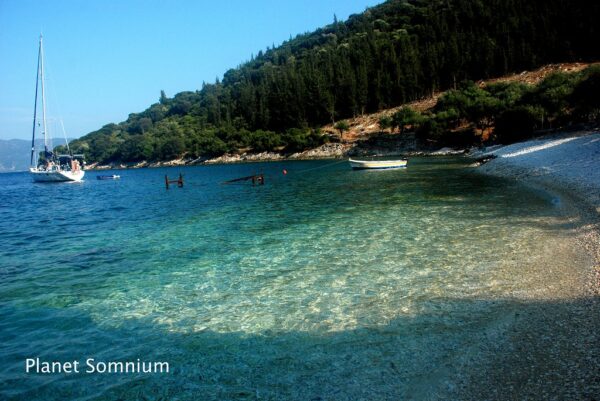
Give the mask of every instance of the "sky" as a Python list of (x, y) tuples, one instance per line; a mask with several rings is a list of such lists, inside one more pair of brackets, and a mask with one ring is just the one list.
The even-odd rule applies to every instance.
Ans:
[[(77, 138), (112, 122), (116, 123), (126, 120), (129, 113), (142, 111), (158, 100), (162, 89), (169, 98), (179, 92), (200, 89), (203, 82), (212, 83), (229, 69), (237, 67), (268, 46), (278, 45), (292, 37), (332, 23), (334, 13), (340, 21), (377, 4), (383, 0), (298, 0), (294, 1), (254, 0), (170, 0), (0, 0), (0, 139), (31, 139), (39, 34), (43, 34), (45, 61), (47, 107), (50, 129), (62, 120), (68, 137)], [(62, 132), (52, 136), (62, 136)]]

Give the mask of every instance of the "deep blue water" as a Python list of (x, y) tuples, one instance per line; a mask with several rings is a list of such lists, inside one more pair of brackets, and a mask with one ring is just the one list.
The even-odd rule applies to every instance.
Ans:
[[(550, 252), (563, 240), (559, 231), (545, 223), (558, 213), (551, 198), (510, 181), (477, 175), (462, 158), (413, 158), (406, 170), (352, 171), (345, 162), (326, 161), (263, 163), (114, 171), (122, 180), (98, 181), (95, 176), (104, 172), (87, 172), (84, 183), (34, 184), (25, 172), (0, 175), (0, 398), (29, 400), (150, 399), (296, 399), (301, 400), (386, 399), (432, 396), (457, 374), (448, 368), (488, 337), (513, 310), (504, 300), (529, 289), (528, 271), (569, 256)], [(168, 361), (169, 374), (26, 374), (25, 359), (37, 357), (47, 361), (137, 361)], [(257, 173), (267, 175), (264, 187), (244, 183), (221, 185), (224, 180)], [(181, 172), (185, 178), (184, 188), (164, 189), (164, 174), (174, 178)]]

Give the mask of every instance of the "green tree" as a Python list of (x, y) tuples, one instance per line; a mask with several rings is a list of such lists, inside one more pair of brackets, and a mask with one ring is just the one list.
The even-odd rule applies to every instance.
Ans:
[(494, 133), (498, 142), (506, 144), (526, 139), (532, 136), (534, 131), (540, 127), (541, 123), (541, 118), (544, 111), (540, 106), (528, 105), (521, 105), (504, 111), (498, 118)]
[(165, 105), (167, 103), (168, 99), (163, 89), (162, 91), (161, 89), (160, 94), (159, 103), (163, 105)]
[(569, 98), (570, 103), (575, 107), (575, 112), (583, 121), (596, 122), (600, 121), (600, 66), (593, 66), (584, 71), (582, 79), (576, 84)]
[(388, 129), (393, 129), (393, 121), (392, 117), (385, 115), (381, 117), (380, 116), (378, 123), (380, 129), (384, 131)]
[(399, 127), (400, 131), (400, 134), (403, 134), (407, 126), (410, 126), (414, 128), (424, 121), (422, 115), (409, 107), (401, 107), (397, 112), (393, 114), (392, 119), (392, 127)]
[(160, 159), (165, 160), (179, 158), (185, 150), (185, 146), (184, 142), (182, 138), (177, 136), (173, 136), (167, 138), (159, 145)]
[(483, 138), (485, 131), (493, 126), (496, 118), (501, 111), (501, 103), (498, 99), (491, 96), (486, 92), (482, 92), (480, 97), (473, 98), (467, 110), (469, 119), (474, 122), (475, 126), (480, 129), (480, 134)]
[(543, 118), (552, 126), (566, 116), (569, 112), (569, 99), (575, 87), (577, 80), (576, 74), (554, 73), (547, 76), (535, 89), (525, 96), (525, 103), (540, 105), (544, 110), (544, 114)]
[(272, 151), (276, 148), (282, 145), (281, 137), (274, 132), (270, 131), (258, 130), (251, 134), (250, 146), (257, 152)]
[(344, 132), (348, 131), (350, 128), (350, 127), (347, 121), (343, 120), (342, 121), (338, 121), (334, 126), (334, 128), (338, 130), (340, 134), (340, 139), (343, 140), (343, 138)]

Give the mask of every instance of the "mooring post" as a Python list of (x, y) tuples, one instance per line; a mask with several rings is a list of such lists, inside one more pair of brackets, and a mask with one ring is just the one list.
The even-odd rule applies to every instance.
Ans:
[(179, 177), (177, 180), (171, 180), (171, 182), (168, 178), (168, 175), (165, 175), (165, 182), (166, 188), (168, 191), (170, 184), (176, 184), (180, 188), (182, 188), (184, 184), (182, 175), (180, 172)]

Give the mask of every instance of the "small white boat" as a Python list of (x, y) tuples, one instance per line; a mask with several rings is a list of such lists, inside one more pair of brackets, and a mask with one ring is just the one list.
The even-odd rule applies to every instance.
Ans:
[[(54, 154), (48, 134), (46, 114), (46, 104), (44, 72), (44, 56), (42, 42), (42, 36), (40, 36), (39, 44), (35, 99), (34, 109), (32, 141), (30, 167), (29, 171), (32, 177), (35, 182), (58, 182), (81, 181), (85, 173), (83, 169), (83, 155), (75, 155), (71, 154), (59, 155)], [(44, 142), (44, 148), (43, 155), (38, 156), (35, 147), (36, 132), (39, 126), (37, 113), (38, 105), (38, 95), (41, 86), (42, 125)], [(65, 135), (65, 140), (67, 149), (70, 153), (68, 142)]]
[(349, 163), (353, 169), (389, 169), (406, 168), (408, 160), (407, 159), (389, 160), (379, 160), (375, 161), (365, 160), (357, 160), (349, 159)]
[(115, 180), (120, 179), (120, 175), (98, 175), (96, 178), (99, 180)]

